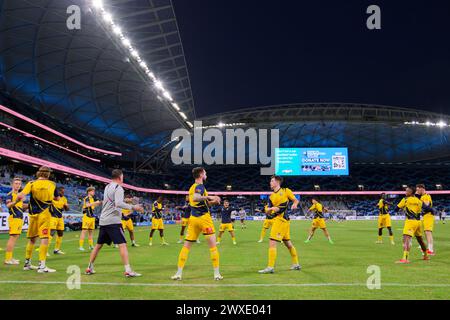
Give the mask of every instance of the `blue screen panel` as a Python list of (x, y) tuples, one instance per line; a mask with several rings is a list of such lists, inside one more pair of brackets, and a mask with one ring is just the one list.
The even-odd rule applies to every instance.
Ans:
[(349, 175), (348, 148), (277, 148), (275, 151), (275, 171), (277, 175), (284, 176), (342, 176)]

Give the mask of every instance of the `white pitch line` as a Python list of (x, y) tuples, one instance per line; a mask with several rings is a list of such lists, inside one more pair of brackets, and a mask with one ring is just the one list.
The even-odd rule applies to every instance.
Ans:
[[(223, 287), (366, 287), (367, 283), (306, 283), (302, 284), (300, 283), (294, 284), (290, 283), (286, 284), (277, 284), (279, 283), (271, 284), (194, 284), (172, 283), (125, 283), (103, 282), (81, 282), (81, 285), (118, 286), (156, 287), (214, 287), (218, 288)], [(381, 287), (427, 287), (446, 288), (450, 288), (450, 284), (419, 284), (383, 283), (382, 282)], [(60, 281), (10, 281), (6, 280), (4, 281), (0, 281), (0, 284), (24, 284), (57, 285), (66, 285), (66, 282)]]

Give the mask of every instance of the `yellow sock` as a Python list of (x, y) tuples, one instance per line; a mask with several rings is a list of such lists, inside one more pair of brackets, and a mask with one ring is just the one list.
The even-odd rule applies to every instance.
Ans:
[(217, 242), (221, 242), (221, 237), (218, 237), (217, 240)]
[(84, 246), (84, 239), (80, 239), (79, 242), (79, 246), (80, 248)]
[(48, 242), (48, 246), (49, 248), (52, 242), (53, 237), (50, 235), (49, 234)]
[(55, 244), (55, 250), (59, 250), (61, 249), (62, 241), (62, 237), (58, 236), (57, 236)]
[(268, 267), (274, 268), (277, 255), (277, 249), (275, 248), (269, 248), (269, 258)]
[(179, 268), (183, 269), (188, 258), (189, 250), (189, 249), (183, 246), (183, 247), (180, 252), (178, 262), (178, 268)]
[(217, 249), (217, 247), (212, 247), (214, 248), (210, 248), (210, 257), (212, 262), (213, 268), (218, 268), (219, 266), (219, 253)]
[(406, 260), (408, 260), (409, 255), (409, 251), (404, 251), (403, 255), (403, 259)]
[(150, 243), (152, 243), (152, 239), (154, 238), (150, 237), (149, 240)]
[(394, 236), (389, 236), (390, 241), (393, 242), (394, 242)]
[(180, 235), (180, 240), (181, 242), (184, 238), (184, 236), (182, 235)]
[(382, 241), (382, 236), (378, 236), (378, 241)]
[(236, 238), (234, 237), (232, 237), (232, 241), (235, 242), (236, 242)]
[(261, 231), (260, 239), (262, 239), (260, 240), (264, 239), (267, 229), (263, 228)]
[(39, 261), (45, 261), (47, 257), (48, 247), (48, 245), (45, 245), (41, 243), (40, 245), (39, 256)]
[(13, 256), (13, 252), (12, 251), (10, 252), (6, 251), (5, 256), (5, 261), (7, 261), (11, 260)]
[(33, 252), (34, 248), (34, 244), (33, 244), (30, 242), (29, 242), (26, 247), (26, 254), (25, 258), (27, 259), (31, 259), (32, 257)]
[(93, 239), (89, 239), (88, 242), (90, 247), (93, 247), (94, 245)]
[(300, 264), (299, 263), (297, 252), (295, 247), (293, 247), (289, 249), (291, 255), (292, 263), (293, 264), (298, 265), (296, 264)]

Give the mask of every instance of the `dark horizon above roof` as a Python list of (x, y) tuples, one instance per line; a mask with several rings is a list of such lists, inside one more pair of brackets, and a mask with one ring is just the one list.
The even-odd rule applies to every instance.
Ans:
[[(419, 0), (401, 1), (380, 0), (375, 2), (356, 0), (339, 1), (331, 0), (312, 1), (220, 0), (209, 1), (199, 0), (173, 0), (187, 59), (196, 106), (197, 116), (202, 117), (227, 111), (238, 110), (242, 107), (315, 102), (335, 102), (391, 105), (450, 114), (450, 43), (448, 39), (449, 31), (450, 2), (437, 0), (423, 1)], [(381, 7), (382, 30), (374, 31), (366, 29), (367, 7), (375, 3)]]

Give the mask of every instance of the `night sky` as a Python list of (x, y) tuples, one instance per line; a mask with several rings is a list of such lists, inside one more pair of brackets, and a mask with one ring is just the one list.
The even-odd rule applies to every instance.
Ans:
[[(173, 0), (187, 60), (198, 117), (235, 109), (288, 103), (333, 102), (364, 103), (411, 107), (450, 114), (450, 0), (411, 1), (395, 0), (383, 1), (325, 0)], [(382, 12), (382, 30), (371, 31), (366, 28), (366, 8), (372, 4), (380, 5)]]

